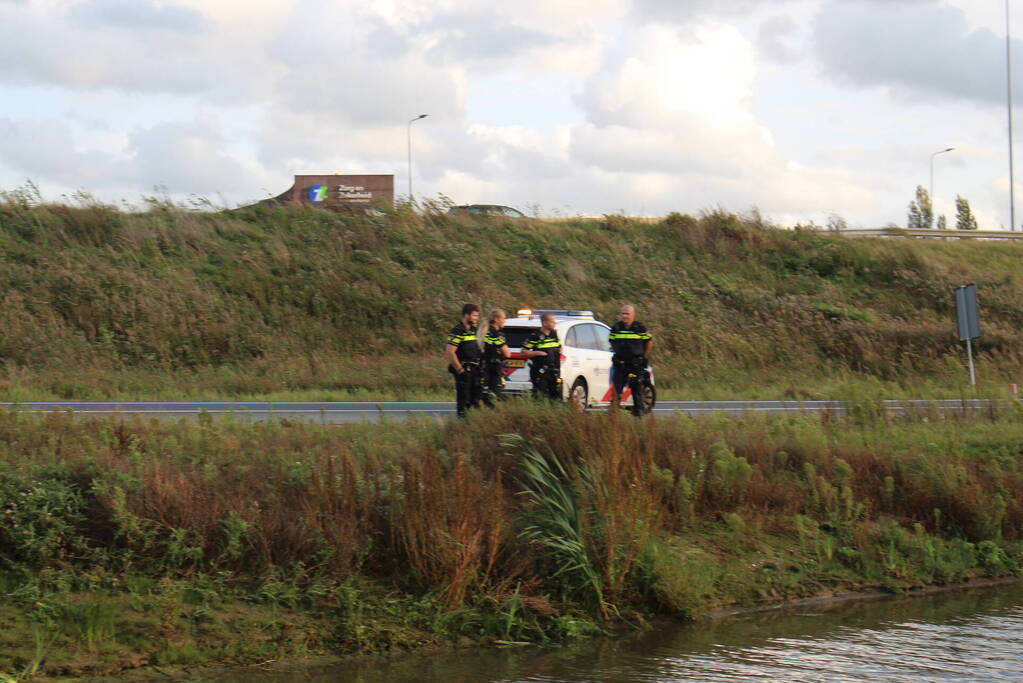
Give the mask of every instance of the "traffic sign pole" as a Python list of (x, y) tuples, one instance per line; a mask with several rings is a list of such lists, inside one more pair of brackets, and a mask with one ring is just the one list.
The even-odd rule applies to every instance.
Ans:
[(972, 346), (972, 340), (967, 338), (966, 342), (968, 357), (968, 363), (970, 379), (970, 382), (973, 387), (976, 383), (974, 363), (973, 359)]

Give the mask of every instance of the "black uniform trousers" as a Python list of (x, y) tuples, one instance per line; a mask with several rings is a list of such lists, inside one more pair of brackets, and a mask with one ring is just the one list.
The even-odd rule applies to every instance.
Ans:
[(643, 356), (637, 358), (621, 359), (613, 358), (613, 382), (616, 402), (621, 400), (622, 392), (627, 384), (631, 392), (633, 400), (632, 411), (633, 415), (640, 416), (644, 414), (644, 378), (646, 371), (646, 360)]
[(562, 400), (562, 392), (560, 372), (560, 366), (545, 365), (539, 368), (532, 374), (531, 379), (533, 386), (532, 391), (534, 398), (546, 398), (557, 401)]
[(464, 371), (459, 374), (454, 374), (456, 393), (456, 408), (458, 416), (464, 416), (469, 408), (479, 407), (483, 391), (481, 380), (481, 367), (479, 362), (468, 362), (463, 364)]
[(483, 385), (482, 398), (483, 403), (489, 407), (496, 407), (495, 402), (503, 401), (505, 398), (503, 391), (505, 385), (503, 365), (500, 361), (484, 361), (481, 380)]

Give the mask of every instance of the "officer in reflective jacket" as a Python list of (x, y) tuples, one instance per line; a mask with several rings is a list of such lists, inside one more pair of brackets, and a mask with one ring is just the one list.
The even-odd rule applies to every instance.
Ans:
[(533, 387), (534, 398), (546, 397), (552, 400), (562, 401), (561, 356), (561, 343), (557, 334), (555, 316), (550, 313), (542, 313), (541, 318), (541, 328), (533, 332), (522, 348), (522, 355), (530, 359), (530, 377)]
[(490, 314), (482, 330), (483, 349), (482, 372), (483, 393), (482, 400), (490, 408), (496, 407), (495, 401), (500, 401), (504, 399), (503, 391), (505, 384), (505, 360), (511, 355), (503, 329), (506, 318), (505, 312), (500, 309), (494, 309)]
[(482, 349), (477, 336), (477, 325), (480, 315), (477, 304), (468, 303), (463, 306), (461, 321), (452, 328), (447, 338), (446, 357), (449, 363), (448, 371), (454, 375), (456, 391), (456, 409), (459, 417), (464, 417), (468, 408), (474, 408), (479, 406), (482, 393), (481, 374)]
[(632, 413), (638, 417), (644, 413), (643, 386), (648, 362), (647, 358), (653, 345), (652, 336), (644, 324), (636, 320), (635, 309), (632, 305), (625, 305), (620, 309), (618, 322), (613, 325), (609, 333), (609, 340), (614, 354), (612, 358), (615, 405), (620, 402), (623, 390), (627, 382), (633, 398)]

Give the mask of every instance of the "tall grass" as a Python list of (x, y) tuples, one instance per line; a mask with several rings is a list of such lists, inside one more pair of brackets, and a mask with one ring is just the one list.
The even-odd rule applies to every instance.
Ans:
[(822, 393), (850, 381), (876, 377), (891, 395), (950, 393), (962, 386), (962, 354), (953, 332), (952, 288), (965, 281), (978, 283), (985, 336), (977, 343), (983, 390), (992, 393), (1021, 378), (1023, 299), (1014, 270), (1023, 245), (919, 240), (847, 239), (808, 231), (775, 229), (758, 218), (714, 212), (698, 217), (674, 214), (653, 225), (619, 216), (544, 223), (413, 213), (403, 206), (377, 217), (312, 210), (253, 208), (221, 213), (197, 212), (157, 202), (145, 213), (125, 213), (83, 197), (71, 205), (46, 204), (30, 192), (7, 192), (0, 199), (1, 361), (0, 394), (17, 399), (268, 398), (415, 398), (447, 395), (449, 381), (438, 358), (444, 332), (464, 300), (513, 309), (522, 305), (590, 308), (609, 321), (622, 301), (633, 301), (657, 336), (657, 374), (663, 395), (728, 398), (760, 396), (830, 398)]
[(0, 564), (9, 568), (85, 568), (97, 565), (115, 573), (128, 570), (177, 577), (216, 572), (257, 578), (284, 566), (342, 581), (361, 575), (386, 577), (408, 587), (438, 588), (445, 603), (455, 608), (480, 590), (553, 587), (575, 598), (587, 592), (598, 606), (632, 599), (646, 545), (671, 537), (686, 537), (714, 524), (795, 538), (807, 530), (796, 518), (810, 519), (836, 543), (870, 556), (872, 534), (891, 523), (973, 543), (1017, 543), (1023, 531), (1023, 446), (1018, 417), (948, 417), (884, 424), (888, 438), (877, 443), (856, 422), (817, 417), (620, 420), (616, 417), (514, 406), (465, 422), (333, 428), (315, 425), (214, 422), (165, 424), (116, 419), (82, 421), (65, 414), (0, 413)]

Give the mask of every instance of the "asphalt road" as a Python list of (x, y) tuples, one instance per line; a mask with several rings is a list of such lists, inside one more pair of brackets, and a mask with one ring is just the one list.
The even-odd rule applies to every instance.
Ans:
[[(384, 419), (403, 419), (411, 415), (427, 416), (440, 418), (453, 416), (455, 411), (453, 402), (145, 402), (29, 402), (25, 403), (0, 403), (0, 408), (44, 412), (56, 410), (70, 410), (80, 416), (135, 415), (170, 420), (185, 418), (195, 419), (202, 411), (219, 418), (229, 416), (240, 421), (263, 421), (271, 419), (284, 419), (303, 422), (342, 423), (378, 422)], [(840, 401), (664, 401), (657, 404), (654, 413), (668, 416), (677, 412), (692, 415), (716, 412), (738, 415), (749, 413), (787, 413), (844, 412), (845, 404)], [(954, 411), (983, 409), (990, 401), (949, 399), (945, 400), (921, 400), (885, 401), (886, 409), (898, 413), (916, 410), (931, 410)]]

